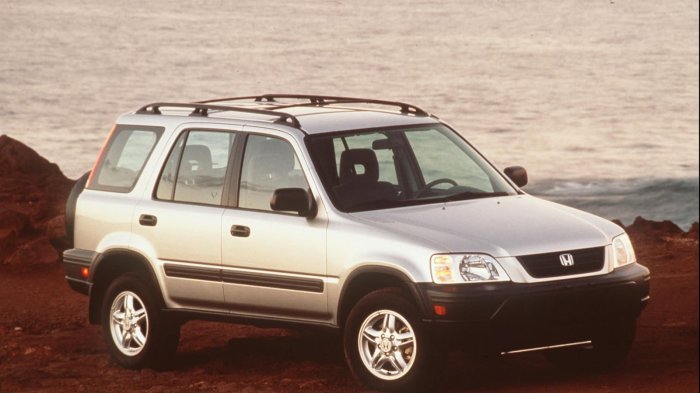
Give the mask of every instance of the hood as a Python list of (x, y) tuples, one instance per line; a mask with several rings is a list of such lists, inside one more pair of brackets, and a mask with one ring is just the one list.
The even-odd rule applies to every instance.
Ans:
[(603, 246), (609, 244), (614, 236), (623, 233), (623, 229), (611, 222), (588, 213), (526, 195), (480, 199), (353, 213), (353, 217), (410, 239), (422, 238), (429, 244), (438, 245), (444, 249), (435, 252), (466, 252), (485, 253), (497, 257), (517, 256)]

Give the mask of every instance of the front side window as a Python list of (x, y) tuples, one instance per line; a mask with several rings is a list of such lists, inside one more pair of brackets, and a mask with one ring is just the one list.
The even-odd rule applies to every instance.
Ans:
[(312, 159), (325, 187), (338, 208), (343, 211), (358, 211), (507, 195), (516, 195), (515, 191), (504, 178), (467, 143), (453, 131), (442, 125), (433, 125), (363, 131), (349, 131), (341, 134), (312, 136), (306, 140)]
[(212, 205), (221, 205), (224, 190), (225, 177), (229, 163), (230, 152), (237, 134), (228, 132), (192, 130), (181, 135), (176, 142), (163, 168), (156, 192), (156, 199)]
[(135, 126), (117, 126), (111, 134), (102, 154), (98, 161), (87, 188), (97, 190), (127, 193), (132, 190), (140, 174), (163, 130), (161, 127)]
[(288, 142), (278, 138), (260, 135), (250, 135), (247, 140), (242, 163), (240, 185), (238, 200), (238, 206), (242, 208), (267, 211), (271, 211), (270, 202), (273, 193), (276, 189), (285, 188), (301, 188), (305, 189), (309, 187), (293, 148)]

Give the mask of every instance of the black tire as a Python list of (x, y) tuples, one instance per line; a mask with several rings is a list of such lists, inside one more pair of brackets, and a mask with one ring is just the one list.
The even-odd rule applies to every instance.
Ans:
[(78, 196), (81, 194), (85, 187), (88, 179), (91, 172), (89, 170), (78, 179), (72, 188), (66, 201), (65, 216), (64, 222), (65, 222), (66, 237), (70, 248), (74, 246), (74, 231), (75, 215)]
[[(437, 363), (435, 355), (439, 352), (435, 346), (431, 344), (416, 307), (410, 302), (402, 292), (396, 289), (382, 289), (370, 293), (362, 298), (352, 309), (345, 324), (343, 335), (345, 358), (355, 378), (371, 389), (386, 391), (420, 391), (425, 387), (432, 370)], [(402, 335), (407, 336), (411, 331), (415, 340), (413, 346), (409, 343), (393, 346), (398, 341), (390, 341)], [(377, 333), (375, 337), (381, 344), (374, 343), (362, 334), (363, 326), (370, 328)], [(380, 369), (371, 370), (371, 365), (366, 365), (364, 358), (371, 363), (370, 352), (374, 354), (381, 353), (376, 363)], [(393, 315), (395, 320), (394, 330), (383, 330), (387, 320), (387, 315)], [(398, 357), (403, 361), (404, 371), (397, 371)], [(392, 368), (398, 374), (393, 376), (387, 375), (382, 376), (376, 375), (383, 372), (391, 372)], [(388, 334), (395, 330), (396, 336)], [(382, 328), (381, 332), (372, 327)], [(377, 324), (370, 323), (376, 319)], [(385, 336), (379, 336), (385, 332)]]
[(580, 370), (589, 371), (600, 371), (612, 369), (621, 365), (626, 358), (633, 344), (636, 332), (636, 320), (621, 320), (599, 330), (593, 337), (591, 346), (585, 347), (563, 348), (546, 352), (548, 360), (555, 366), (564, 370), (576, 371)]
[[(177, 349), (180, 333), (180, 324), (170, 320), (163, 315), (159, 296), (154, 291), (151, 285), (136, 273), (127, 273), (115, 279), (106, 291), (101, 311), (102, 330), (103, 336), (112, 357), (119, 365), (131, 369), (139, 369), (145, 367), (162, 368), (167, 366), (173, 358)], [(130, 313), (124, 312), (131, 296), (132, 309), (138, 313)], [(130, 321), (120, 324), (113, 321), (112, 316), (116, 313), (121, 321)], [(125, 338), (123, 343), (117, 342), (117, 337)], [(141, 310), (145, 311), (145, 318), (140, 317)]]

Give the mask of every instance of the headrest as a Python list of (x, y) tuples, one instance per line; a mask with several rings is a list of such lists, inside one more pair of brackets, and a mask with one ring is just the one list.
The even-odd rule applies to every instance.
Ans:
[(251, 161), (247, 172), (248, 180), (256, 183), (273, 180), (277, 180), (281, 177), (286, 177), (290, 171), (294, 169), (294, 160), (287, 160), (285, 156), (271, 155), (266, 155), (254, 157)]
[(294, 169), (295, 159), (292, 147), (287, 143), (283, 141), (275, 139), (271, 139), (258, 144), (254, 155), (251, 160), (247, 171), (248, 181), (255, 183), (274, 181), (278, 182), (280, 177), (285, 177)]
[(376, 182), (379, 178), (378, 162), (375, 152), (371, 149), (352, 149), (343, 151), (341, 155), (340, 162), (339, 180), (341, 184), (352, 182)]
[(195, 171), (209, 171), (212, 167), (212, 157), (209, 148), (203, 145), (186, 145), (183, 154), (182, 162), (188, 164), (185, 168), (186, 170)]
[(294, 163), (295, 159), (294, 155), (294, 151), (291, 145), (283, 140), (275, 139), (269, 139), (258, 145), (258, 156), (268, 155), (277, 157), (274, 160), (274, 165), (284, 172), (290, 172), (294, 167)]

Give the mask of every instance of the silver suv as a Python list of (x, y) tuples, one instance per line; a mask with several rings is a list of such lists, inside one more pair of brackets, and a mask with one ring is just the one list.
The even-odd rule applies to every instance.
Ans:
[(177, 347), (181, 323), (194, 319), (325, 327), (342, 331), (346, 361), (356, 378), (375, 390), (400, 390), (419, 387), (431, 375), (447, 350), (504, 354), (542, 350), (559, 365), (612, 365), (623, 359), (633, 342), (636, 320), (649, 298), (649, 270), (638, 264), (629, 239), (621, 227), (591, 214), (531, 197), (521, 190), (528, 178), (522, 167), (508, 167), (501, 173), (456, 131), (433, 115), (411, 104), (358, 98), (273, 94), (253, 97), (237, 97), (190, 103), (153, 103), (118, 118), (92, 170), (77, 183), (67, 203), (67, 226), (75, 247), (64, 252), (65, 277), (72, 288), (89, 296), (89, 321), (103, 326), (104, 337), (115, 362), (130, 368), (153, 366), (171, 358)]

